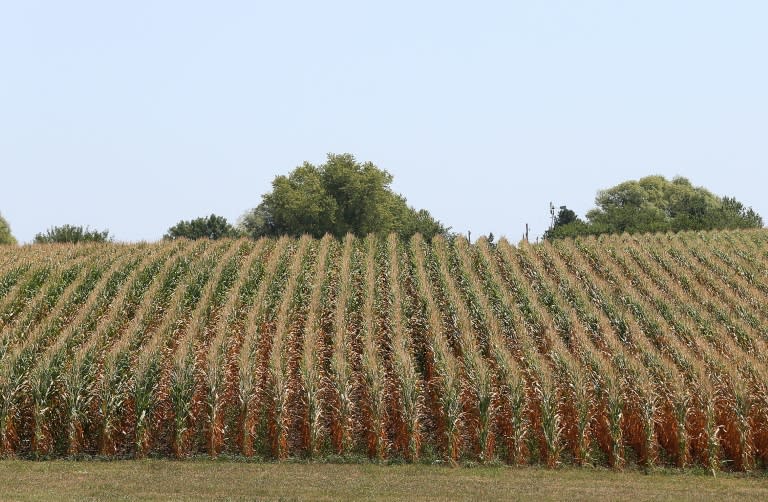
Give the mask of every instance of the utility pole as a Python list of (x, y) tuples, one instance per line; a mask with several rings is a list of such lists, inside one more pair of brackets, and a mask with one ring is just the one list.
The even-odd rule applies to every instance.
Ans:
[(525, 225), (525, 241), (528, 242), (529, 242), (529, 226), (527, 222)]
[(471, 232), (472, 231), (468, 230), (468, 243), (472, 244), (471, 243)]
[(551, 202), (550, 201), (550, 205), (551, 223), (550, 230), (554, 228), (555, 222), (555, 207), (553, 203)]

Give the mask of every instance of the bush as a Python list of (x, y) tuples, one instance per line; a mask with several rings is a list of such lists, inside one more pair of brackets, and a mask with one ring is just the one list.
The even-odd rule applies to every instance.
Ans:
[(190, 221), (181, 221), (169, 229), (163, 239), (170, 240), (181, 238), (185, 238), (194, 240), (204, 238), (214, 240), (222, 238), (237, 238), (242, 234), (223, 217), (212, 214), (208, 217), (202, 217), (194, 219)]
[(33, 241), (38, 244), (53, 243), (77, 243), (100, 242), (107, 242), (112, 241), (108, 230), (99, 231), (97, 230), (91, 230), (87, 227), (78, 226), (66, 224), (62, 226), (57, 226), (49, 228), (45, 233), (37, 233)]

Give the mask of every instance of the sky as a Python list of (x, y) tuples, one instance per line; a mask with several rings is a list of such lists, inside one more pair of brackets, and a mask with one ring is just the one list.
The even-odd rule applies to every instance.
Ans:
[(445, 1), (160, 1), (0, 0), (0, 211), (21, 243), (52, 226), (70, 224), (109, 230), (118, 241), (156, 241), (176, 222), (216, 213), (234, 223), (248, 209), (256, 206), (276, 175), (286, 174), (305, 161), (321, 164), (329, 153), (353, 153), (359, 161), (370, 161), (394, 175), (393, 189), (458, 232), (504, 236), (517, 243), (529, 223), (532, 241), (549, 227), (549, 204), (566, 205), (581, 215), (594, 206), (596, 191), (648, 175), (683, 176), (717, 194), (733, 196), (768, 218), (768, 2), (760, 1)]

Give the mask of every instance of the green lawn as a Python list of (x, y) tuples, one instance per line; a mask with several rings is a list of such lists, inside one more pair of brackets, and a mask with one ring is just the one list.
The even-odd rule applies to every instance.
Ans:
[(236, 462), (198, 460), (181, 462), (161, 460), (124, 461), (52, 461), (40, 462), (5, 460), (0, 462), (0, 500), (272, 500), (349, 500), (356, 499), (401, 500), (486, 500), (491, 499), (624, 500), (721, 500), (768, 499), (768, 478), (765, 474), (753, 475), (721, 474), (716, 478), (702, 474), (661, 471), (649, 475), (633, 470), (618, 473), (602, 469), (584, 469), (568, 468), (559, 470), (496, 467), (454, 468), (419, 465), (386, 466), (359, 464), (240, 463)]

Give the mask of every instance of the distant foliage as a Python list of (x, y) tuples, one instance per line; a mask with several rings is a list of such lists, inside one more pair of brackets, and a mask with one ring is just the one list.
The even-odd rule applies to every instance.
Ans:
[(677, 177), (670, 181), (661, 176), (649, 176), (636, 181), (627, 181), (609, 189), (598, 192), (595, 202), (597, 207), (588, 212), (586, 222), (578, 218), (574, 213), (563, 206), (552, 228), (545, 234), (545, 238), (557, 238), (610, 233), (636, 233), (696, 230), (759, 228), (763, 226), (762, 217), (751, 208), (731, 197), (718, 197), (703, 187), (694, 187), (687, 178)]
[(589, 234), (592, 227), (581, 219), (577, 217), (576, 213), (565, 206), (562, 206), (553, 223), (553, 227), (545, 232), (544, 239), (555, 238), (559, 238), (572, 237)]
[(17, 243), (16, 239), (12, 235), (9, 223), (0, 214), (0, 245), (14, 245)]
[(99, 231), (97, 230), (91, 230), (87, 227), (66, 224), (62, 226), (57, 226), (49, 228), (45, 233), (37, 233), (33, 241), (38, 244), (53, 243), (69, 243), (108, 242), (112, 240), (108, 230)]
[(288, 176), (277, 176), (272, 183), (272, 191), (264, 195), (260, 204), (242, 216), (239, 223), (241, 229), (254, 238), (267, 235), (287, 235), (298, 236), (304, 234), (320, 237), (326, 233), (341, 237), (348, 233), (362, 236), (372, 233), (388, 234), (395, 233), (404, 237), (419, 233), (428, 238), (448, 232), (446, 228), (425, 210), (417, 210), (409, 206), (403, 196), (393, 192), (390, 186), (393, 180), (392, 175), (369, 162), (360, 163), (350, 154), (329, 154), (326, 163), (319, 166), (306, 163), (296, 168)]
[(170, 228), (163, 238), (169, 240), (181, 238), (193, 239), (198, 239), (205, 238), (213, 240), (224, 238), (234, 238), (238, 237), (242, 234), (223, 217), (212, 214), (210, 216), (197, 218), (190, 221), (182, 221)]

